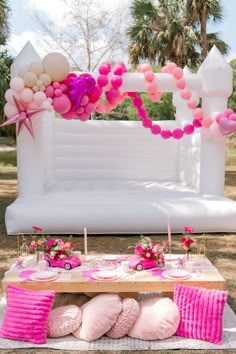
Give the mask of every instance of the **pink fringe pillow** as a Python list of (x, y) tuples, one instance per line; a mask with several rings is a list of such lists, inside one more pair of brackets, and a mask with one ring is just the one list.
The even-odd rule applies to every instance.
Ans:
[(6, 338), (28, 341), (37, 344), (42, 344), (46, 343), (47, 333), (47, 321), (53, 302), (55, 295), (55, 291), (33, 290), (29, 290), (17, 287), (12, 285), (8, 285), (7, 290), (7, 304), (2, 325), (0, 332), (0, 336)]
[(176, 335), (195, 339), (205, 340), (215, 344), (222, 344), (223, 326), (222, 322), (224, 307), (227, 300), (228, 293), (227, 291), (213, 290), (209, 290), (204, 288), (192, 287), (181, 285), (175, 285), (174, 292), (174, 300), (178, 307), (180, 312), (180, 323), (176, 333)]
[(137, 301), (135, 299), (131, 298), (126, 298), (122, 300), (122, 311), (118, 318), (117, 318), (116, 322), (110, 330), (110, 331), (106, 333), (107, 336), (113, 338), (120, 338), (128, 334), (129, 330), (130, 331), (134, 324), (138, 316), (139, 312), (139, 305)]

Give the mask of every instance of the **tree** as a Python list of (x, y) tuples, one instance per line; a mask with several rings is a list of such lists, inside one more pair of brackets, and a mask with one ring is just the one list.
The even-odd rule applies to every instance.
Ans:
[[(133, 0), (131, 7), (131, 16), (133, 21), (128, 30), (129, 44), (129, 54), (131, 64), (137, 64), (140, 60), (147, 59), (153, 63), (157, 62), (164, 65), (167, 60), (174, 61), (177, 65), (182, 67), (187, 64), (189, 66), (196, 66), (200, 61), (200, 57), (199, 48), (202, 44), (199, 28), (200, 20), (196, 17), (189, 16), (189, 8), (193, 0), (161, 0), (157, 4), (152, 0)], [(206, 34), (207, 38), (207, 51), (215, 44), (218, 45), (222, 53), (226, 54), (229, 48), (224, 42), (219, 39), (216, 33)], [(215, 13), (213, 19), (220, 18), (220, 14)], [(207, 21), (210, 19), (210, 12), (208, 12)], [(196, 4), (199, 1), (195, 0)]]
[(229, 99), (229, 108), (233, 109), (236, 113), (236, 59), (235, 59), (231, 61), (230, 64), (233, 70), (233, 90), (232, 94)]
[(224, 42), (219, 40), (217, 34), (213, 33), (207, 34), (207, 24), (210, 19), (215, 23), (222, 22), (223, 18), (223, 11), (221, 3), (221, 0), (187, 0), (186, 7), (186, 12), (189, 18), (196, 22), (197, 26), (200, 22), (200, 35), (201, 57), (202, 62), (206, 58), (208, 51), (214, 44), (217, 45), (222, 54), (227, 54), (229, 47)]
[(9, 33), (8, 16), (9, 18), (10, 9), (8, 5), (8, 1), (6, 0), (0, 0), (0, 45), (4, 45), (6, 44), (6, 40), (8, 37)]
[(50, 46), (54, 45), (64, 51), (70, 60), (73, 67), (82, 71), (93, 71), (101, 63), (105, 61), (113, 61), (115, 56), (123, 56), (124, 39), (125, 29), (125, 22), (124, 20), (125, 14), (121, 15), (121, 10), (116, 10), (115, 14), (102, 9), (96, 0), (58, 0), (63, 5), (64, 11), (63, 23), (59, 19), (57, 22), (49, 21), (46, 22), (45, 18), (35, 14), (35, 17), (40, 27), (45, 33), (51, 37)]

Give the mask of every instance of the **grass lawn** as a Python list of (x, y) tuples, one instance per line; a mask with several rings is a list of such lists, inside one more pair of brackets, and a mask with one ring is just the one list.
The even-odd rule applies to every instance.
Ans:
[[(0, 150), (0, 233), (1, 247), (0, 270), (0, 278), (2, 278), (4, 273), (8, 268), (16, 254), (17, 245), (15, 236), (7, 236), (5, 231), (4, 216), (6, 206), (13, 202), (17, 195), (17, 174), (15, 152), (8, 152)], [(236, 240), (236, 234), (207, 234), (207, 256), (219, 270), (226, 280), (229, 293), (228, 303), (236, 314), (236, 254), (235, 250)], [(108, 236), (89, 236), (89, 250), (96, 252), (113, 253), (115, 248), (117, 253), (121, 253), (128, 252), (128, 246), (133, 244), (137, 241), (137, 237), (133, 236), (116, 236), (108, 238)], [(227, 158), (225, 191), (225, 195), (236, 200), (236, 148), (233, 144), (227, 151)], [(46, 353), (62, 353), (66, 354), (70, 351), (51, 350), (45, 349), (21, 349), (16, 350), (5, 350), (0, 352), (5, 354), (20, 353)], [(183, 252), (179, 240), (182, 235), (173, 235), (173, 253)], [(195, 353), (208, 354), (213, 353), (222, 354), (226, 351), (218, 350), (216, 351), (212, 350), (206, 351), (182, 350), (178, 352), (183, 354), (190, 353)], [(142, 353), (148, 354), (161, 353), (166, 354), (177, 353), (173, 350), (162, 350), (160, 351), (131, 351), (135, 354)], [(83, 250), (83, 238), (77, 235), (72, 239), (79, 249)], [(154, 235), (152, 239), (158, 243), (166, 239), (166, 235)], [(131, 352), (121, 351), (113, 351), (114, 354), (128, 354)], [(194, 239), (200, 239), (202, 235), (194, 235)], [(226, 353), (235, 353), (235, 350), (230, 350)], [(82, 354), (89, 353), (86, 351), (78, 351)], [(105, 354), (111, 353), (107, 351), (100, 351)]]

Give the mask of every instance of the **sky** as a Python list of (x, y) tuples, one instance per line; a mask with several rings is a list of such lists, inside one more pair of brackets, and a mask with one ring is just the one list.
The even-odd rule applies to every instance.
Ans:
[[(8, 44), (8, 49), (14, 56), (18, 54), (28, 40), (30, 40), (41, 56), (46, 55), (45, 49), (42, 49), (38, 41), (39, 37), (37, 30), (37, 26), (32, 16), (32, 12), (35, 10), (39, 11), (44, 16), (58, 22), (63, 20), (63, 8), (58, 4), (60, 4), (59, 0), (9, 0), (9, 3), (12, 10), (12, 14), (10, 19), (11, 35)], [(236, 58), (236, 0), (222, 0), (222, 3), (224, 11), (224, 20), (222, 24), (211, 26), (209, 26), (209, 30), (219, 33), (221, 38), (231, 47), (230, 53), (225, 59), (230, 60)], [(100, 5), (109, 11), (114, 10), (119, 6), (128, 7), (131, 0), (100, 0)], [(42, 34), (40, 39), (44, 39)]]

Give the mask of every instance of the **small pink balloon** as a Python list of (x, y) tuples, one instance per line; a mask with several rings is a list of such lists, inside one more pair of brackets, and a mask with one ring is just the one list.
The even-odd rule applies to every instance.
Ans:
[(142, 107), (143, 101), (140, 97), (135, 97), (133, 101), (133, 105), (137, 108), (138, 108)]
[(95, 112), (96, 105), (93, 103), (88, 103), (85, 107), (85, 112), (86, 112), (90, 114), (94, 112)]
[(55, 89), (54, 94), (57, 98), (58, 97), (62, 95), (62, 90), (60, 89)]
[(147, 116), (147, 112), (144, 108), (140, 108), (139, 110), (138, 108), (137, 114), (139, 118), (146, 118)]
[(108, 83), (108, 77), (104, 75), (100, 75), (99, 77), (98, 75), (97, 82), (100, 87), (105, 87)]
[(96, 108), (96, 110), (98, 113), (102, 113), (100, 114), (106, 113), (106, 106), (103, 104), (101, 103), (100, 102)]
[(52, 98), (54, 97), (54, 87), (53, 89), (52, 85), (50, 85), (46, 87), (45, 92), (46, 96)]
[(81, 106), (86, 106), (87, 105), (89, 101), (89, 97), (86, 95), (84, 95), (81, 100), (80, 103)]
[(174, 62), (170, 62), (172, 63), (168, 63), (167, 66), (171, 73), (173, 73), (173, 72), (177, 66)]
[(76, 111), (78, 114), (81, 114), (85, 112), (85, 108), (81, 106), (79, 107), (78, 108)]
[(236, 118), (236, 113), (233, 113), (229, 115), (228, 118), (230, 120), (234, 120), (235, 122)]
[(194, 127), (199, 128), (203, 125), (202, 124), (200, 120), (198, 119), (194, 119), (192, 123)]
[[(139, 66), (139, 70), (141, 71), (138, 71), (144, 73), (148, 71), (152, 71), (152, 66), (150, 64), (146, 63), (142, 64), (140, 64)], [(123, 73), (119, 74), (120, 75)]]
[(38, 104), (42, 104), (47, 98), (46, 94), (43, 92), (39, 92), (41, 91), (34, 93), (34, 102)]
[(173, 70), (173, 73), (172, 73), (175, 78), (176, 80), (177, 78), (177, 80), (182, 78), (183, 76), (183, 70), (181, 68), (177, 67)]
[(28, 103), (32, 101), (33, 101), (34, 96), (34, 92), (29, 88), (24, 88), (24, 89), (20, 94), (20, 99), (24, 102)]
[(87, 113), (86, 112), (82, 113), (80, 116), (79, 114), (79, 119), (82, 121), (87, 121), (89, 118), (91, 116)]
[(107, 63), (103, 63), (102, 66), (101, 64), (98, 70), (101, 75), (108, 75), (111, 70), (110, 64), (109, 66)]
[(89, 96), (89, 101), (93, 103), (97, 102), (100, 97), (102, 93), (102, 89), (100, 87), (96, 86), (93, 89), (92, 93)]
[(167, 139), (169, 139), (172, 135), (171, 131), (168, 129), (164, 130), (162, 130), (160, 134), (161, 134), (162, 138)]
[(60, 83), (56, 81), (52, 83), (53, 88), (56, 89), (60, 89)]
[(18, 77), (13, 77), (15, 78), (11, 79), (10, 84), (10, 88), (19, 93), (22, 92), (25, 86), (24, 81), (22, 78)]
[(202, 119), (201, 124), (202, 122), (202, 127), (207, 128), (211, 127), (210, 126), (213, 122), (212, 118), (208, 117), (206, 117)]
[(156, 135), (160, 134), (161, 130), (161, 127), (159, 125), (155, 124), (153, 126), (152, 124), (151, 130), (152, 134)]
[(197, 107), (197, 101), (194, 99), (189, 99), (187, 103), (188, 108), (193, 109)]
[(202, 109), (200, 108), (196, 108), (195, 110), (194, 108), (193, 114), (194, 118), (198, 119), (202, 119), (204, 115), (204, 113)]
[(71, 103), (68, 97), (64, 94), (62, 94), (62, 95), (58, 97), (54, 97), (53, 102), (53, 106), (55, 111), (62, 114), (67, 113), (71, 108)]
[(119, 90), (115, 88), (111, 88), (108, 93), (109, 93), (109, 97), (112, 99), (115, 99), (119, 97)]
[(5, 99), (10, 103), (14, 104), (15, 102), (13, 96), (17, 98), (19, 98), (19, 96), (14, 90), (10, 89), (8, 89), (5, 93)]
[(78, 117), (78, 115), (75, 111), (71, 110), (66, 113), (62, 114), (62, 117), (68, 120), (74, 119), (74, 118)]
[(179, 78), (176, 82), (176, 87), (182, 90), (183, 89), (185, 88), (186, 84), (184, 79), (182, 77), (180, 80)]
[(147, 85), (147, 89), (149, 93), (156, 93), (158, 89), (158, 88), (157, 84), (153, 81), (154, 82), (149, 82)]
[(235, 112), (231, 109), (227, 109), (224, 111), (224, 115), (228, 116), (227, 117), (231, 115), (231, 114)]
[(153, 72), (154, 71), (149, 70), (151, 71), (146, 71), (144, 75), (145, 76), (145, 80), (148, 82), (152, 82), (154, 80), (155, 76)]
[(119, 88), (122, 84), (123, 80), (122, 80), (121, 76), (117, 75), (113, 75), (111, 79), (111, 85), (115, 88)]
[(183, 129), (185, 134), (187, 135), (191, 135), (194, 131), (194, 126), (190, 124), (187, 124)]
[(157, 92), (153, 93), (149, 93), (149, 96), (150, 100), (154, 101), (152, 102), (156, 102), (160, 101), (162, 94), (161, 92)]
[(152, 119), (147, 117), (143, 119), (142, 123), (145, 128), (151, 128), (152, 126)]
[(176, 128), (172, 133), (173, 138), (177, 139), (178, 140), (182, 138), (184, 133), (185, 132), (181, 129), (180, 128)]
[(181, 95), (182, 99), (187, 100), (189, 100), (191, 96), (191, 91), (187, 89), (183, 89), (182, 91), (181, 89), (180, 97)]
[(4, 114), (8, 117), (6, 118), (10, 118), (12, 117), (16, 114), (18, 113), (17, 107), (16, 106), (12, 104), (7, 102), (4, 107)]

